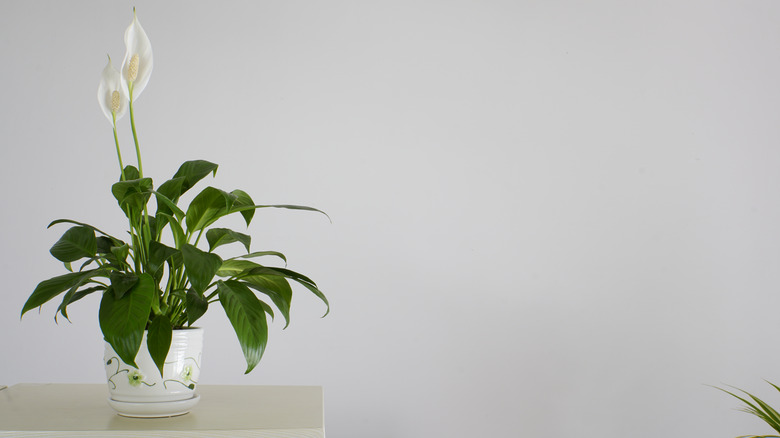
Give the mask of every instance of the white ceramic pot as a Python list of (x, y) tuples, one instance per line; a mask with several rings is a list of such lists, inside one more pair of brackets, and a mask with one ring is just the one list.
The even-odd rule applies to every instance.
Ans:
[(173, 330), (171, 347), (165, 360), (162, 377), (148, 352), (146, 341), (147, 331), (143, 335), (141, 346), (135, 360), (138, 368), (132, 367), (121, 360), (110, 344), (106, 343), (104, 361), (110, 396), (109, 403), (120, 415), (139, 417), (161, 417), (185, 414), (199, 399), (196, 390), (199, 379), (203, 341), (203, 329), (199, 328)]

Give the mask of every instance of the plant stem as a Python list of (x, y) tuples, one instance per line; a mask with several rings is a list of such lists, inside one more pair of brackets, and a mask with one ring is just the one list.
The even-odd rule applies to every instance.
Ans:
[[(136, 151), (138, 166), (139, 178), (143, 178), (143, 171), (141, 155), (134, 119), (133, 98), (133, 94), (134, 82), (129, 82), (129, 112), (133, 137)], [(142, 265), (146, 265), (147, 260), (146, 257), (147, 253), (146, 249), (152, 237), (148, 217), (148, 210), (146, 204), (144, 204), (144, 216), (143, 221), (139, 230), (140, 244), (142, 248), (141, 254), (142, 260)]]
[(129, 111), (131, 126), (137, 157), (139, 174), (140, 178), (143, 178), (143, 170), (141, 157), (139, 144), (134, 121), (133, 98), (133, 89), (134, 83), (130, 81), (129, 86)]
[(117, 134), (116, 121), (116, 113), (112, 111), (113, 132), (116, 148), (120, 168), (121, 176), (122, 181), (126, 180), (124, 170), (124, 166), (122, 160), (120, 148)]

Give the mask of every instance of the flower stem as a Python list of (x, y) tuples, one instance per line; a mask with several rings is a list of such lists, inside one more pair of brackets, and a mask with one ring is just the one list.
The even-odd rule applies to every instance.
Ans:
[(129, 112), (133, 137), (137, 156), (139, 174), (140, 178), (143, 178), (143, 170), (140, 149), (134, 121), (133, 100), (133, 87), (134, 83), (130, 82), (129, 87)]
[(116, 113), (112, 111), (113, 132), (116, 148), (120, 168), (121, 176), (122, 181), (126, 180), (124, 170), (124, 166), (122, 160), (117, 133), (116, 124)]

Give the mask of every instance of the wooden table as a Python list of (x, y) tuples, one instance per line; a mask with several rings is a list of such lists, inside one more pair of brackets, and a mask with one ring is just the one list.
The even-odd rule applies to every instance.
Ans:
[(197, 389), (202, 399), (189, 413), (178, 417), (154, 419), (136, 419), (119, 416), (107, 404), (108, 392), (105, 384), (19, 384), (0, 390), (0, 437), (148, 437), (283, 438), (325, 438), (322, 386), (240, 386), (202, 385)]

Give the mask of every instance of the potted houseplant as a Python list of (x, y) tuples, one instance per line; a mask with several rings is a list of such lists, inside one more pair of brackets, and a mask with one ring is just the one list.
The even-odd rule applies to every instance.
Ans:
[[(269, 266), (259, 261), (271, 258), (287, 262), (283, 254), (272, 251), (250, 251), (251, 236), (240, 232), (214, 226), (221, 217), (240, 214), (248, 227), (257, 209), (278, 208), (323, 212), (310, 207), (291, 205), (259, 205), (243, 190), (226, 191), (210, 186), (204, 188), (185, 206), (179, 204), (181, 197), (209, 174), (216, 175), (217, 164), (201, 160), (185, 161), (171, 178), (158, 185), (144, 174), (133, 109), (134, 103), (147, 84), (153, 67), (152, 49), (148, 38), (134, 12), (133, 20), (125, 33), (126, 52), (120, 73), (108, 59), (98, 90), (98, 103), (112, 125), (120, 172), (119, 180), (111, 186), (111, 191), (128, 220), (127, 236), (113, 236), (92, 225), (69, 219), (56, 219), (49, 226), (64, 224), (71, 225), (49, 251), (69, 272), (39, 283), (23, 306), (22, 315), (61, 295), (61, 301), (54, 314), (68, 318), (67, 306), (91, 294), (100, 294), (99, 323), (106, 342), (105, 362), (112, 407), (128, 416), (168, 416), (186, 412), (198, 399), (194, 389), (198, 380), (202, 331), (193, 324), (218, 301), (233, 326), (247, 363), (246, 373), (252, 371), (261, 359), (267, 343), (268, 330), (266, 314), (274, 316), (273, 304), (288, 324), (292, 293), (290, 281), (299, 284), (321, 299), (329, 307), (326, 297), (309, 277), (285, 268)], [(124, 165), (117, 134), (117, 123), (128, 112), (129, 116), (138, 166)], [(247, 254), (223, 259), (214, 251), (227, 243), (242, 245)]]

